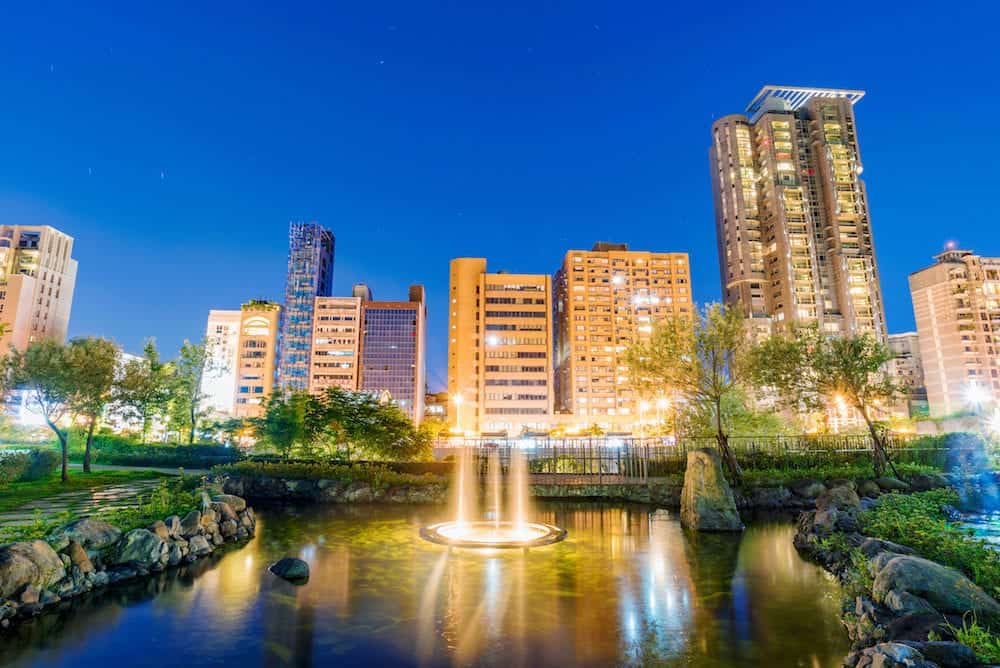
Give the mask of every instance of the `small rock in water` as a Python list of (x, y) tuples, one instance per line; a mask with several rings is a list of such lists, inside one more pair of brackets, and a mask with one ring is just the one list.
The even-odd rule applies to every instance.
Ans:
[(285, 557), (270, 566), (269, 570), (274, 574), (288, 581), (298, 584), (303, 584), (309, 577), (309, 567), (307, 563), (301, 559), (290, 557)]

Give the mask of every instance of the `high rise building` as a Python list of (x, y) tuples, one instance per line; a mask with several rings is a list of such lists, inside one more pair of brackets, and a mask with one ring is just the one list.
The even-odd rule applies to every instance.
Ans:
[(983, 257), (966, 250), (949, 249), (935, 257), (936, 263), (910, 275), (909, 280), (930, 411), (932, 416), (937, 417), (977, 408), (1000, 398), (1000, 257)]
[(760, 333), (769, 333), (793, 323), (815, 324), (832, 335), (852, 335), (868, 331), (884, 342), (887, 334), (868, 206), (853, 107), (865, 93), (854, 90), (765, 86), (747, 107), (746, 114), (727, 115), (713, 123), (710, 153), (719, 261), (725, 304), (738, 305)]
[(235, 405), (236, 380), (242, 311), (238, 310), (222, 310), (214, 309), (209, 311), (205, 336), (206, 362), (201, 384), (201, 391), (205, 398), (205, 407), (214, 414), (223, 415), (232, 415)]
[(448, 374), (448, 389), (454, 409), (448, 415), (451, 429), (464, 432), (503, 432), (517, 434), (525, 430), (548, 429), (553, 408), (551, 277), (543, 274), (487, 273), (487, 261), (481, 258), (457, 258), (450, 262)]
[(359, 389), (376, 392), (388, 392), (392, 400), (418, 425), (423, 420), (426, 385), (426, 364), (425, 360), (426, 300), (423, 286), (415, 285), (409, 288), (409, 301), (372, 301), (370, 290), (362, 304), (364, 332), (361, 344), (361, 375)]
[(66, 340), (77, 271), (77, 261), (72, 258), (73, 238), (49, 226), (1, 225), (0, 230), (0, 323), (6, 326), (0, 341), (0, 350), (6, 351), (10, 345), (23, 351), (34, 340), (51, 339), (62, 342)]
[(314, 222), (304, 223), (290, 223), (288, 265), (279, 364), (279, 387), (290, 390), (307, 390), (309, 385), (311, 340), (313, 332), (313, 311), (316, 297), (331, 295), (334, 260), (335, 238), (331, 231)]
[(888, 335), (888, 344), (895, 356), (890, 363), (890, 370), (892, 378), (905, 389), (906, 397), (906, 415), (912, 417), (926, 412), (927, 397), (918, 335), (915, 331)]
[(313, 321), (313, 330), (309, 392), (318, 393), (333, 386), (352, 391), (358, 389), (361, 365), (359, 352), (362, 330), (361, 298), (355, 297), (342, 297), (324, 296), (315, 298)]
[(578, 424), (598, 424), (604, 428), (634, 429), (646, 418), (652, 420), (655, 409), (651, 407), (649, 415), (643, 415), (647, 400), (657, 401), (664, 398), (639, 397), (631, 385), (623, 355), (631, 345), (648, 339), (656, 325), (669, 318), (693, 317), (689, 260), (687, 253), (665, 253), (629, 250), (626, 244), (597, 243), (590, 251), (569, 250), (555, 277), (555, 406), (558, 411), (573, 414)]
[(263, 414), (266, 400), (273, 391), (276, 369), (279, 329), (281, 322), (281, 306), (275, 303), (261, 300), (253, 300), (241, 306), (241, 315), (235, 385), (236, 396), (234, 413), (236, 417), (258, 417)]

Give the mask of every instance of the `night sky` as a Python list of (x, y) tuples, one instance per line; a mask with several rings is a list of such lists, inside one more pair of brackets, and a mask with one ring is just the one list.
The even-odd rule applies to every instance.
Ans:
[(688, 3), (531, 3), (470, 7), (409, 1), (288, 7), (130, 2), (95, 10), (81, 3), (4, 6), (0, 20), (0, 223), (54, 225), (74, 236), (80, 267), (70, 335), (107, 335), (134, 352), (149, 335), (171, 356), (183, 338), (201, 338), (209, 308), (234, 308), (251, 297), (282, 299), (289, 220), (319, 220), (336, 234), (335, 294), (346, 294), (354, 282), (367, 281), (380, 299), (405, 298), (408, 283), (425, 283), (430, 301), (429, 380), (433, 390), (445, 384), (447, 271), (453, 256), (486, 256), (492, 271), (553, 272), (568, 248), (588, 248), (597, 240), (625, 241), (637, 249), (691, 252), (696, 300), (720, 298), (707, 153), (713, 119), (742, 109), (764, 83), (859, 88), (868, 92), (856, 112), (890, 332), (914, 327), (906, 280), (950, 239), (985, 254), (999, 255), (996, 173), (1000, 170), (998, 9), (987, 3), (957, 3), (896, 11), (896, 3)]

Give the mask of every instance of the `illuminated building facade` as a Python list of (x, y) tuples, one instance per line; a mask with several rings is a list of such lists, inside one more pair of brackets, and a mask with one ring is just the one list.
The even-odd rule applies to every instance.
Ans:
[(666, 319), (693, 316), (689, 259), (687, 253), (665, 253), (629, 250), (626, 244), (597, 243), (590, 251), (568, 250), (554, 280), (555, 334), (554, 360), (555, 406), (559, 413), (572, 413), (577, 426), (598, 425), (605, 429), (628, 429), (634, 432), (644, 423), (652, 422), (665, 397), (640, 397), (632, 387), (623, 357), (630, 346), (648, 339), (655, 327)]
[(77, 272), (77, 261), (72, 258), (73, 238), (49, 226), (1, 225), (0, 230), (0, 324), (7, 326), (0, 340), (0, 350), (6, 351), (10, 346), (23, 351), (34, 340), (49, 339), (61, 342), (66, 340)]
[(260, 417), (264, 411), (266, 400), (274, 389), (279, 331), (281, 320), (281, 306), (275, 303), (259, 300), (252, 300), (241, 307), (241, 316), (236, 369), (235, 416), (245, 418)]
[(209, 311), (205, 334), (206, 362), (201, 383), (201, 391), (204, 396), (204, 405), (211, 413), (222, 416), (232, 415), (235, 404), (236, 375), (239, 360), (238, 355), (242, 312), (238, 310), (222, 310), (214, 309)]
[(362, 299), (355, 297), (340, 297), (324, 296), (315, 298), (314, 307), (310, 362), (309, 392), (318, 393), (333, 386), (352, 391), (357, 389), (360, 372), (360, 362), (359, 353), (362, 328)]
[(852, 335), (868, 331), (884, 342), (887, 334), (868, 206), (853, 107), (864, 95), (863, 91), (764, 86), (743, 114), (728, 115), (713, 123), (710, 154), (719, 262), (725, 303), (739, 306), (760, 335), (780, 330), (792, 323), (815, 324), (830, 335)]
[(977, 410), (1000, 399), (1000, 257), (983, 257), (966, 250), (949, 249), (935, 257), (936, 263), (910, 275), (909, 281), (930, 412), (934, 418), (964, 411)]
[(294, 222), (290, 224), (288, 265), (278, 378), (280, 387), (293, 391), (308, 389), (311, 369), (310, 358), (315, 297), (331, 295), (334, 262), (335, 240), (331, 231), (314, 222), (304, 223)]
[(482, 258), (457, 258), (450, 262), (448, 373), (448, 389), (452, 404), (448, 413), (449, 425), (453, 431), (518, 434), (525, 431), (548, 429), (553, 409), (551, 277), (543, 274), (487, 273), (487, 261)]
[(915, 417), (926, 413), (927, 399), (919, 341), (919, 336), (915, 331), (889, 335), (887, 343), (895, 356), (890, 363), (890, 369), (892, 378), (905, 389), (905, 417)]

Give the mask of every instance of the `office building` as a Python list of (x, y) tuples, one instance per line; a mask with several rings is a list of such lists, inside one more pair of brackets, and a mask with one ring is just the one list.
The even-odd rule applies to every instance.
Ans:
[(362, 330), (361, 299), (357, 297), (322, 296), (315, 298), (314, 307), (312, 345), (310, 363), (309, 391), (318, 394), (330, 386), (352, 391), (358, 389), (360, 373), (360, 345)]
[(890, 363), (890, 373), (895, 382), (903, 387), (905, 394), (904, 405), (906, 417), (916, 417), (927, 413), (927, 397), (924, 379), (922, 361), (919, 344), (919, 338), (916, 332), (901, 333), (888, 335), (888, 344), (895, 356)]
[(332, 232), (315, 222), (303, 223), (290, 223), (288, 264), (279, 363), (279, 386), (289, 390), (305, 390), (309, 387), (311, 339), (313, 332), (313, 311), (316, 297), (329, 296), (332, 291), (335, 240)]
[[(423, 420), (426, 385), (426, 364), (425, 359), (426, 337), (426, 300), (423, 286), (415, 285), (409, 288), (408, 301), (372, 301), (370, 291), (366, 292), (367, 299), (355, 298), (361, 300), (364, 328), (361, 344), (361, 373), (359, 389), (364, 391), (387, 392), (393, 401), (418, 425)], [(355, 294), (359, 294), (360, 286), (355, 286)]]
[(936, 263), (910, 275), (909, 280), (929, 407), (932, 418), (981, 408), (1000, 399), (1000, 345), (996, 339), (1000, 334), (1000, 257), (983, 257), (966, 250), (949, 249), (935, 257)]
[(553, 406), (551, 277), (543, 274), (487, 273), (487, 261), (481, 258), (457, 258), (450, 262), (448, 372), (448, 389), (453, 405), (448, 417), (451, 430), (463, 432), (501, 432), (512, 434), (549, 428)]
[(264, 412), (266, 401), (274, 389), (278, 347), (279, 329), (281, 322), (281, 306), (275, 303), (261, 300), (253, 300), (241, 306), (241, 314), (236, 371), (235, 416), (245, 418), (260, 417)]
[(559, 413), (571, 413), (576, 426), (598, 425), (605, 429), (637, 430), (642, 422), (654, 420), (654, 408), (644, 415), (647, 404), (665, 397), (640, 397), (632, 387), (623, 356), (630, 346), (648, 339), (657, 325), (670, 318), (690, 318), (693, 311), (689, 260), (687, 253), (665, 253), (629, 250), (626, 244), (597, 243), (591, 250), (569, 250), (555, 277), (555, 341), (554, 356), (555, 407)]
[(725, 304), (740, 306), (758, 334), (765, 335), (794, 323), (814, 324), (831, 335), (854, 335), (868, 331), (884, 342), (887, 334), (877, 265), (853, 107), (864, 95), (863, 91), (832, 89), (765, 86), (742, 114), (725, 115), (713, 124), (710, 156), (720, 271)]
[(66, 340), (77, 272), (77, 261), (72, 258), (73, 238), (49, 226), (1, 225), (0, 230), (0, 323), (6, 327), (0, 339), (0, 350), (6, 351), (10, 346), (23, 351), (33, 340), (50, 339), (62, 342)]
[(221, 416), (232, 415), (235, 407), (236, 377), (237, 372), (240, 331), (243, 313), (239, 310), (222, 310), (214, 309), (209, 311), (205, 335), (206, 361), (201, 383), (201, 391), (204, 396), (204, 407), (213, 414)]

